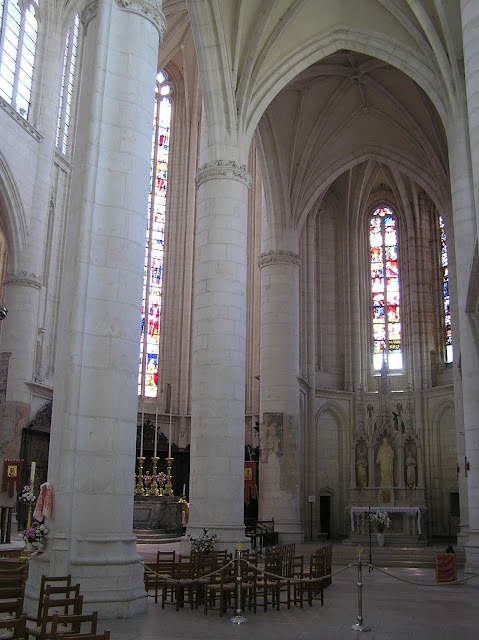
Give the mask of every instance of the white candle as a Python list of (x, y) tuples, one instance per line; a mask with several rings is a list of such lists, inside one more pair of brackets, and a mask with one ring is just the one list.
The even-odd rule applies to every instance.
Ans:
[(171, 458), (171, 448), (172, 428), (172, 415), (171, 404), (170, 406), (170, 414), (169, 433), (169, 442), (168, 457)]
[(140, 448), (140, 457), (143, 457), (143, 446), (144, 426), (144, 409), (142, 409), (142, 418), (141, 429)]
[(183, 488), (182, 495), (186, 495), (185, 492), (185, 486), (187, 485), (183, 484)]
[(157, 455), (157, 444), (158, 424), (158, 407), (156, 408), (155, 423), (155, 428), (154, 447), (154, 456), (156, 459)]
[(30, 480), (30, 484), (32, 488), (34, 483), (35, 477), (36, 463), (34, 460), (31, 464)]

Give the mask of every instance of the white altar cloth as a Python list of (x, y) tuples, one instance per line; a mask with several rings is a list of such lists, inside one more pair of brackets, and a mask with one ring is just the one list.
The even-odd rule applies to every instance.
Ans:
[(388, 513), (404, 513), (410, 515), (415, 515), (417, 518), (417, 530), (418, 534), (421, 534), (421, 513), (419, 507), (383, 507), (385, 506), (377, 507), (362, 507), (352, 507), (350, 511), (351, 523), (351, 530), (355, 532), (355, 525), (354, 518), (355, 514), (365, 513), (379, 511), (384, 511)]

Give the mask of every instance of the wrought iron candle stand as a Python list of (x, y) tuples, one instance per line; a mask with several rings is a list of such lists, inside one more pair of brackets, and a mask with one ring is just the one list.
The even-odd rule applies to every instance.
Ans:
[(169, 496), (173, 496), (174, 494), (171, 481), (172, 477), (171, 474), (171, 470), (172, 462), (174, 459), (170, 457), (168, 457), (167, 459), (166, 457), (167, 467), (167, 475), (165, 487), (163, 495)]
[(145, 492), (143, 482), (143, 462), (145, 461), (145, 457), (141, 456), (137, 458), (137, 459), (139, 463), (138, 474), (138, 480), (137, 484), (135, 488), (134, 494), (144, 496)]
[(369, 632), (370, 628), (365, 625), (364, 623), (362, 611), (362, 590), (363, 586), (362, 579), (362, 557), (363, 549), (361, 545), (357, 546), (358, 560), (358, 575), (357, 579), (358, 595), (358, 607), (357, 622), (351, 628), (352, 630), (362, 632)]

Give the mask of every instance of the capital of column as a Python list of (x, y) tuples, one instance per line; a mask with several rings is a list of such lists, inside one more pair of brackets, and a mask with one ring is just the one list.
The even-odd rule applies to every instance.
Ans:
[(162, 41), (166, 30), (166, 20), (162, 10), (162, 0), (115, 0), (120, 9), (140, 15), (150, 21), (157, 29), (160, 37), (160, 41)]
[(301, 260), (298, 254), (291, 251), (283, 250), (272, 250), (261, 254), (261, 255), (258, 261), (258, 265), (261, 270), (264, 266), (269, 266), (275, 264), (289, 264), (299, 269), (301, 265)]
[[(162, 42), (166, 27), (166, 20), (162, 10), (162, 0), (114, 0), (120, 9), (143, 16), (153, 24), (157, 28), (160, 38)], [(94, 0), (85, 7), (80, 16), (83, 27), (85, 31), (89, 23), (98, 13), (99, 0)]]
[(18, 273), (11, 273), (7, 274), (3, 282), (4, 287), (15, 285), (31, 287), (37, 289), (41, 289), (42, 284), (39, 276), (32, 273), (28, 274), (26, 271), (22, 271)]
[(198, 188), (204, 181), (220, 178), (227, 178), (237, 180), (243, 183), (250, 189), (252, 185), (252, 180), (251, 175), (246, 166), (238, 164), (232, 161), (218, 160), (208, 163), (206, 163), (199, 168), (196, 175), (196, 184)]

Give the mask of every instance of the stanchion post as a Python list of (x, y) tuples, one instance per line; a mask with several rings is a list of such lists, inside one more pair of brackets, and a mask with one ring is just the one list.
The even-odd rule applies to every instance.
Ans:
[(236, 607), (235, 616), (230, 619), (231, 624), (243, 624), (248, 622), (247, 618), (242, 615), (241, 607), (242, 593), (241, 594), (242, 578), (241, 568), (242, 560), (242, 545), (239, 541), (236, 546), (236, 561), (237, 565), (236, 569)]
[(357, 631), (362, 632), (366, 632), (370, 631), (370, 628), (364, 625), (362, 611), (362, 589), (363, 585), (362, 580), (362, 555), (363, 549), (360, 544), (357, 548), (358, 558), (358, 576), (357, 580), (358, 594), (358, 605), (357, 624), (352, 625), (351, 629)]

